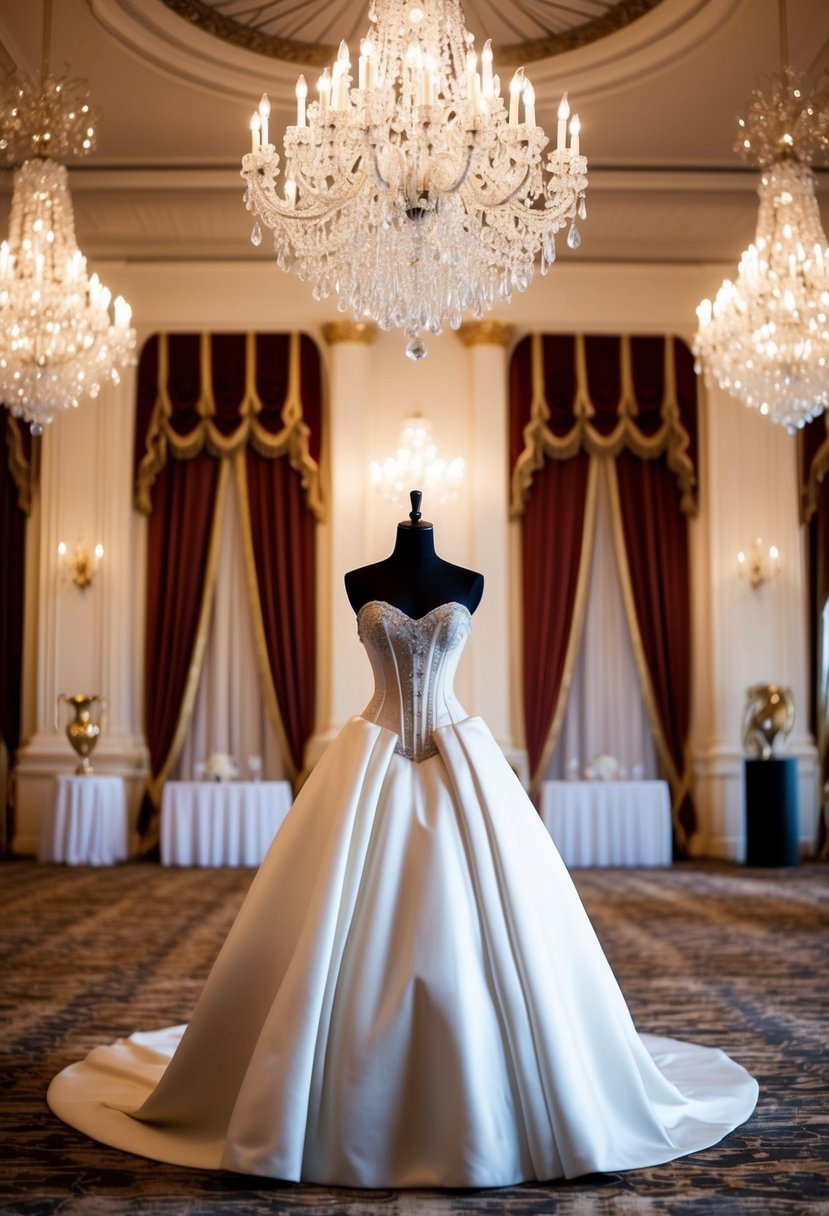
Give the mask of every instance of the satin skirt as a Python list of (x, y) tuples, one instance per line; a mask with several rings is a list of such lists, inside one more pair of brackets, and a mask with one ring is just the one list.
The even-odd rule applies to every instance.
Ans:
[(166, 1162), (326, 1184), (365, 1187), (488, 1187), (654, 1165), (712, 1145), (751, 1115), (758, 1087), (744, 1069), (719, 1050), (639, 1034), (573, 885), (546, 830), (484, 723), (473, 717), (436, 731), (439, 754), (416, 764), (394, 753), (396, 735), (358, 716), (349, 722), (314, 769), (265, 858), (204, 987), (189, 1025), (142, 1033), (98, 1049), (54, 1078), (47, 1099), (64, 1121), (106, 1144)]

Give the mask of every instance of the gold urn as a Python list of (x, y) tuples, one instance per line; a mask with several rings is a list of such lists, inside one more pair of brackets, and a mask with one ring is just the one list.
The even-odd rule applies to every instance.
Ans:
[[(107, 701), (98, 694), (61, 694), (57, 697), (58, 710), (62, 701), (66, 703), (75, 711), (65, 730), (70, 744), (81, 760), (75, 771), (79, 775), (89, 775), (94, 772), (89, 758), (101, 732), (101, 719), (106, 709)], [(97, 715), (93, 718), (93, 709), (97, 705)]]
[(747, 701), (743, 719), (743, 744), (747, 752), (766, 760), (772, 758), (775, 737), (782, 734), (784, 741), (791, 734), (795, 718), (793, 697), (789, 687), (773, 684), (757, 684), (746, 690)]

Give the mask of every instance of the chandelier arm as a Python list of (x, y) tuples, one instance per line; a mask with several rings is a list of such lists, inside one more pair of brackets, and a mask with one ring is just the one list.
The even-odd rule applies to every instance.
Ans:
[(483, 201), (480, 191), (476, 191), (474, 185), (470, 187), (470, 192), (473, 196), (473, 201), (477, 204), (475, 209), (488, 211), (507, 206), (522, 192), (532, 172), (531, 166), (528, 165), (520, 182), (508, 193), (499, 199)]
[(357, 197), (365, 182), (367, 175), (363, 175), (359, 181), (354, 183), (350, 191), (340, 194), (334, 199), (328, 198), (303, 176), (297, 178), (305, 192), (317, 200), (317, 206), (296, 207), (285, 202), (277, 195), (275, 188), (266, 189), (256, 179), (258, 175), (253, 174), (249, 176), (242, 174), (248, 179), (249, 197), (249, 209), (253, 211), (269, 225), (269, 216), (276, 215), (282, 220), (297, 220), (312, 221), (325, 218), (353, 201)]
[(388, 193), (392, 186), (383, 177), (379, 165), (376, 148), (372, 147), (372, 158), (375, 176), (378, 183), (383, 190)]
[[(475, 146), (471, 146), (468, 150), (467, 157), (463, 168), (455, 183), (440, 192), (442, 194), (451, 195), (459, 192), (469, 176)], [(445, 154), (442, 159), (448, 158), (448, 154)]]
[(303, 190), (319, 200), (328, 202), (329, 210), (345, 204), (353, 200), (362, 190), (368, 175), (363, 172), (358, 179), (346, 178), (346, 187), (334, 197), (329, 193), (316, 186), (305, 176), (304, 172), (300, 171), (295, 179), (297, 185), (301, 185)]

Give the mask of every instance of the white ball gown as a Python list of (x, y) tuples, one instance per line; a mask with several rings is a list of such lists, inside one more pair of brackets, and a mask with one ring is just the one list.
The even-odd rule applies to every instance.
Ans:
[(465, 606), (448, 602), (416, 620), (383, 601), (371, 601), (358, 614), (358, 629), (374, 670), (377, 691), (363, 714), (350, 720), (311, 774), (258, 872), (187, 1026), (138, 1034), (98, 1049), (54, 1078), (47, 1099), (60, 1118), (103, 1143), (166, 1162), (318, 1183), (371, 1187), (491, 1187), (653, 1165), (712, 1145), (750, 1116), (758, 1087), (744, 1069), (719, 1050), (639, 1034), (572, 883), (545, 828), (481, 718), (467, 716), (452, 691), (452, 679), (472, 621)]

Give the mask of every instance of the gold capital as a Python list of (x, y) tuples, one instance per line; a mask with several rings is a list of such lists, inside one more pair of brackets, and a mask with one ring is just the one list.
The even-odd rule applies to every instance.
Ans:
[(344, 319), (326, 323), (323, 327), (323, 335), (326, 342), (331, 345), (347, 342), (370, 344), (374, 342), (377, 332), (377, 328), (372, 322), (356, 322)]
[(511, 324), (503, 321), (489, 319), (477, 321), (464, 322), (457, 331), (457, 336), (465, 346), (492, 345), (507, 347), (513, 342), (514, 328)]

